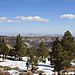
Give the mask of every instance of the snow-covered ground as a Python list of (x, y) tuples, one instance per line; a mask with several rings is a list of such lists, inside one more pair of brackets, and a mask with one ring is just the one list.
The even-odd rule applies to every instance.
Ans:
[[(27, 70), (26, 62), (27, 62), (28, 57), (23, 57), (23, 61), (15, 61), (9, 60), (5, 59), (7, 60), (2, 60), (2, 58), (0, 59), (1, 63), (0, 61), (0, 66), (5, 66), (13, 68), (17, 67), (21, 70)], [(52, 75), (53, 73), (52, 69), (53, 70), (54, 69), (50, 67), (52, 66), (48, 64), (50, 64), (50, 61), (48, 61), (45, 63), (39, 62), (38, 65), (38, 72), (39, 70), (42, 71), (47, 75)], [(8, 72), (13, 75), (18, 75), (19, 72), (15, 70), (9, 70)]]
[(50, 64), (40, 62), (39, 64), (38, 62), (38, 69), (39, 71), (43, 71), (46, 75), (51, 75), (55, 72), (51, 71), (54, 70), (51, 66), (52, 65), (48, 65)]
[[(14, 61), (0, 58), (0, 62), (1, 60), (0, 65), (1, 66), (6, 66), (12, 68), (16, 68), (17, 67), (21, 70), (27, 70), (26, 62), (27, 62), (28, 57), (23, 57), (23, 61)], [(53, 73), (55, 72), (51, 71), (55, 69), (51, 67), (50, 62), (51, 61), (46, 61), (46, 63), (39, 62), (37, 66), (38, 66), (38, 71), (43, 71), (46, 75), (50, 75), (55, 74)], [(19, 71), (15, 70), (8, 70), (8, 72), (12, 75), (19, 75)], [(75, 72), (65, 72), (65, 74), (75, 74)], [(71, 65), (74, 66), (75, 66), (75, 63), (71, 62)], [(33, 75), (37, 75), (39, 74), (35, 74)]]
[(13, 68), (17, 67), (22, 70), (26, 70), (27, 69), (26, 64), (26, 62), (24, 61), (15, 61), (7, 60), (2, 61), (4, 62), (0, 62), (0, 66), (7, 66)]
[(0, 57), (0, 61), (3, 61), (2, 57), (1, 59)]
[(14, 75), (19, 75), (19, 71), (15, 70), (8, 70), (9, 74)]

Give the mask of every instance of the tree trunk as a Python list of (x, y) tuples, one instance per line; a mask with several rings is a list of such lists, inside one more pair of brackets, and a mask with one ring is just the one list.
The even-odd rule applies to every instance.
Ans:
[(58, 75), (60, 75), (60, 71), (58, 71)]

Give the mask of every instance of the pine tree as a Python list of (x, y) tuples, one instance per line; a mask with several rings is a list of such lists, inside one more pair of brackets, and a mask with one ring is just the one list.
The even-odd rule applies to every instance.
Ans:
[(7, 46), (6, 42), (3, 38), (1, 39), (0, 40), (0, 45), (1, 51), (3, 55), (4, 56), (6, 56), (3, 58), (7, 58), (5, 57), (7, 56), (9, 52), (9, 48)]
[(0, 38), (0, 54), (2, 54), (2, 42)]
[(24, 41), (23, 41), (21, 36), (19, 35), (21, 34), (17, 35), (15, 48), (15, 56), (21, 57), (26, 55), (26, 47), (24, 45)]
[(73, 37), (69, 31), (65, 32), (65, 33), (61, 41), (60, 42), (58, 38), (56, 38), (56, 39), (53, 43), (52, 47), (52, 51), (50, 55), (51, 57), (51, 64), (54, 65), (54, 70), (57, 71), (58, 71), (58, 75), (60, 75), (60, 71), (64, 69), (66, 67), (70, 67), (71, 64), (70, 64), (74, 57), (75, 46), (75, 42)]
[[(64, 35), (62, 40), (61, 41), (62, 45), (64, 50), (68, 52), (69, 60), (72, 60), (74, 58), (75, 54), (75, 42), (73, 37), (71, 33), (72, 32), (66, 31)], [(70, 55), (70, 56), (69, 57), (69, 55)]]
[(49, 53), (49, 52), (45, 45), (43, 41), (42, 41), (39, 46), (39, 50), (38, 48), (39, 52), (38, 50), (39, 54), (38, 52), (39, 57), (42, 57), (42, 59), (47, 57)]
[(51, 58), (51, 63), (54, 67), (54, 70), (59, 72), (57, 73), (60, 75), (60, 71), (62, 70), (62, 54), (63, 50), (59, 40), (58, 39), (57, 37), (56, 40), (53, 42), (51, 55), (50, 54)]

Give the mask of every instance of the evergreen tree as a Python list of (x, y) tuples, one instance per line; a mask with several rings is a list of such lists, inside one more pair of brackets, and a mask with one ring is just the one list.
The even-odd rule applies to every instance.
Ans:
[(58, 39), (57, 37), (56, 40), (53, 42), (51, 55), (50, 54), (51, 58), (51, 63), (54, 67), (54, 70), (57, 71), (58, 71), (58, 75), (60, 75), (60, 71), (62, 70), (63, 66), (62, 62), (63, 64), (63, 53), (64, 55), (63, 49), (59, 40)]
[(1, 40), (0, 38), (0, 46), (1, 52), (3, 55), (4, 57), (4, 54), (6, 59), (6, 55), (7, 56), (9, 52), (9, 47), (8, 49), (6, 41), (2, 38)]
[(42, 57), (42, 59), (47, 57), (49, 53), (49, 52), (45, 45), (43, 41), (42, 41), (39, 46), (39, 50), (38, 48), (39, 52), (38, 50), (39, 54), (38, 52), (39, 57)]
[[(62, 45), (64, 50), (68, 52), (69, 60), (72, 60), (74, 58), (75, 54), (75, 42), (73, 37), (71, 33), (72, 32), (66, 31), (64, 35), (62, 41), (61, 39), (61, 43)], [(69, 55), (70, 55), (70, 56), (69, 57)]]
[(36, 65), (38, 61), (38, 59), (35, 55), (32, 49), (33, 48), (31, 48), (27, 50), (26, 54), (29, 58), (30, 57), (29, 63), (34, 64), (32, 65)]
[(0, 54), (2, 54), (2, 42), (0, 38)]
[(24, 41), (23, 41), (21, 36), (19, 35), (21, 34), (17, 35), (15, 48), (15, 56), (21, 57), (26, 55), (26, 48), (24, 44)]
[(58, 71), (58, 75), (60, 75), (60, 71), (64, 69), (66, 67), (70, 67), (70, 64), (72, 60), (74, 57), (75, 46), (75, 42), (73, 37), (69, 31), (65, 32), (65, 33), (61, 41), (60, 42), (58, 38), (56, 38), (56, 39), (53, 43), (52, 47), (52, 51), (50, 55), (51, 55), (51, 64), (54, 65), (54, 70), (57, 71)]
[(64, 34), (62, 41), (63, 40), (62, 42), (64, 43), (65, 41), (72, 42), (74, 41), (74, 39), (71, 33), (72, 32), (66, 31)]

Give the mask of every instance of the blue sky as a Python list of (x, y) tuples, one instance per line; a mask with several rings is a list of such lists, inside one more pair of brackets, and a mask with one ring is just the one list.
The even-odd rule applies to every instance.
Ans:
[(0, 0), (0, 34), (3, 35), (1, 34), (8, 35), (15, 35), (20, 33), (21, 34), (30, 34), (28, 33), (35, 34), (63, 34), (66, 30), (70, 30), (73, 33), (75, 33), (75, 0)]

